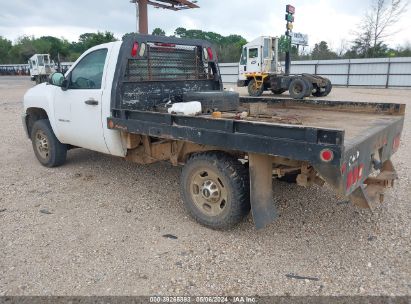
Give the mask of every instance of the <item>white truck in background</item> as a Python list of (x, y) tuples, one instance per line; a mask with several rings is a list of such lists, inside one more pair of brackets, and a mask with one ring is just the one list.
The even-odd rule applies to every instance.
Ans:
[(316, 75), (311, 74), (291, 75), (286, 75), (279, 62), (278, 48), (279, 42), (279, 38), (275, 37), (263, 36), (255, 39), (249, 43), (243, 46), (243, 48), (239, 64), (239, 71), (238, 86), (241, 87), (247, 86), (249, 95), (254, 97), (261, 96), (264, 91), (270, 90), (277, 95), (281, 94), (288, 90), (292, 98), (297, 99), (302, 99), (309, 96), (322, 97), (326, 96), (332, 91), (332, 85), (329, 79)]
[(39, 84), (47, 81), (48, 77), (56, 71), (55, 67), (55, 63), (50, 59), (50, 55), (48, 54), (34, 54), (28, 61), (31, 80), (36, 82), (36, 84)]

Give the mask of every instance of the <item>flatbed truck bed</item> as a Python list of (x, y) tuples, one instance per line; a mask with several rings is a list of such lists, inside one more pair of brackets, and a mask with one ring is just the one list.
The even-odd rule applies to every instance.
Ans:
[[(141, 134), (166, 140), (185, 141), (229, 151), (237, 151), (247, 159), (251, 154), (272, 156), (263, 166), (273, 165), (273, 172), (284, 164), (286, 168), (298, 163), (301, 167), (299, 171), (301, 185), (310, 185), (317, 182), (319, 178), (333, 186), (340, 194), (348, 197), (360, 207), (373, 209), (383, 198), (383, 189), (392, 185), (397, 176), (390, 160), (391, 155), (398, 147), (404, 121), (405, 105), (384, 103), (341, 102), (321, 100), (299, 100), (256, 97), (240, 97), (240, 107), (235, 111), (221, 112), (221, 118), (213, 118), (211, 114), (202, 114), (198, 116), (188, 116), (142, 111), (112, 109), (115, 116), (108, 119), (109, 127), (131, 133)], [(381, 174), (375, 180), (369, 177), (376, 170)], [(258, 184), (255, 191), (260, 191), (265, 186)], [(239, 115), (247, 111), (247, 117)], [(262, 165), (257, 169), (262, 170)]]

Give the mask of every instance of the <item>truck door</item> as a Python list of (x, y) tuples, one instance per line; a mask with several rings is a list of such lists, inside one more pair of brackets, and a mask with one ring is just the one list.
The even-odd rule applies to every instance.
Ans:
[(259, 46), (250, 46), (252, 47), (248, 47), (247, 67), (247, 72), (250, 73), (261, 72), (261, 51)]
[(104, 153), (109, 153), (108, 149), (105, 142), (103, 133), (102, 110), (102, 98), (104, 91), (107, 60), (108, 49), (106, 48), (92, 51), (84, 56), (76, 65), (66, 77), (69, 83), (68, 89), (64, 91), (60, 89), (56, 91), (54, 102), (55, 108), (55, 117), (59, 140), (64, 143)]
[(243, 48), (239, 64), (239, 80), (245, 80), (246, 78), (247, 77), (243, 74), (247, 73), (247, 47), (243, 47)]

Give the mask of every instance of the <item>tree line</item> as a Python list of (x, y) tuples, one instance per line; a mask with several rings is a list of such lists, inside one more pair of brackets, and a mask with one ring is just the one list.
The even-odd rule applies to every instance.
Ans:
[[(342, 41), (340, 48), (336, 51), (331, 49), (325, 40), (315, 44), (313, 49), (309, 52), (301, 51), (294, 45), (290, 50), (292, 60), (316, 60), (362, 58), (395, 57), (406, 57), (411, 56), (411, 47), (409, 43), (396, 48), (389, 47), (386, 42), (387, 38), (394, 33), (393, 28), (398, 22), (406, 10), (409, 0), (371, 0), (371, 5), (358, 26), (360, 30), (354, 33), (354, 39), (350, 41)], [(40, 53), (50, 54), (55, 61), (59, 58), (62, 61), (74, 61), (86, 50), (96, 45), (117, 40), (112, 32), (83, 33), (76, 42), (70, 42), (66, 39), (47, 36), (36, 38), (32, 36), (22, 36), (14, 43), (0, 35), (0, 64), (15, 63), (25, 63), (33, 54)], [(202, 39), (211, 42), (216, 48), (220, 62), (235, 62), (239, 61), (242, 48), (248, 41), (240, 35), (232, 35), (224, 36), (215, 32), (187, 29), (180, 27), (174, 31), (173, 37), (192, 39)], [(288, 38), (281, 36), (279, 46), (280, 59), (284, 60), (284, 55), (289, 47)], [(157, 28), (151, 34), (155, 35), (167, 35), (163, 29)], [(127, 36), (134, 33), (127, 33), (122, 38)]]

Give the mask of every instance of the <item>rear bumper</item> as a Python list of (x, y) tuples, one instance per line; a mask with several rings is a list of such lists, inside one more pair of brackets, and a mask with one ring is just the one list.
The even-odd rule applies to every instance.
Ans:
[(349, 197), (351, 202), (361, 208), (374, 210), (379, 204), (384, 202), (384, 195), (386, 188), (394, 188), (394, 182), (398, 177), (395, 169), (391, 161), (389, 160), (384, 163), (382, 167), (379, 175), (375, 177), (370, 177), (366, 179), (364, 183), (353, 192), (351, 194)]

